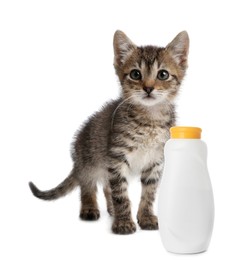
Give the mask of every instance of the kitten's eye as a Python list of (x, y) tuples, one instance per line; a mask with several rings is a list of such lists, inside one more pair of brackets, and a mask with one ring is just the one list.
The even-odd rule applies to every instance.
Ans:
[(134, 80), (141, 80), (142, 76), (140, 71), (136, 69), (135, 69), (131, 71), (130, 74), (130, 78)]
[(157, 77), (158, 79), (163, 81), (168, 79), (169, 77), (169, 72), (165, 70), (161, 70), (159, 71), (158, 72)]

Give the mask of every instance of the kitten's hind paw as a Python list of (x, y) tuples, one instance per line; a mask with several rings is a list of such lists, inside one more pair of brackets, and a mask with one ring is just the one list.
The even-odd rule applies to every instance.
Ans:
[(91, 221), (98, 220), (100, 216), (100, 213), (98, 209), (91, 208), (93, 209), (82, 209), (80, 213), (80, 217), (82, 220)]
[(115, 220), (112, 226), (112, 229), (113, 233), (118, 234), (131, 234), (135, 232), (136, 231), (136, 227), (135, 223), (131, 220)]

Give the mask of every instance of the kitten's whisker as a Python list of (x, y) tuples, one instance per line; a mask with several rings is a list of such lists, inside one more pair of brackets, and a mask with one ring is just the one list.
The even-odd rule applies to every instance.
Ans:
[(123, 100), (117, 107), (114, 111), (112, 115), (111, 124), (111, 129), (113, 127), (114, 119), (116, 113), (119, 108), (126, 102), (133, 98), (133, 95)]
[(134, 104), (130, 103), (127, 109), (128, 114), (129, 114), (129, 110), (134, 106), (132, 105)]

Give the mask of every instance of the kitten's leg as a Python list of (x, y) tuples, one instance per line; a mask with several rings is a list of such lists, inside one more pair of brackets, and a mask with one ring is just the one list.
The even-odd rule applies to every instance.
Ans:
[(100, 213), (98, 207), (96, 196), (97, 189), (96, 185), (91, 185), (87, 183), (88, 184), (82, 185), (80, 185), (81, 189), (81, 203), (80, 218), (84, 220), (96, 220), (100, 217)]
[(112, 216), (114, 216), (114, 208), (112, 199), (112, 195), (111, 188), (107, 185), (106, 185), (103, 190), (104, 192), (105, 197), (106, 199), (107, 209), (108, 213)]
[(155, 163), (147, 169), (143, 170), (141, 176), (142, 192), (141, 196), (141, 200), (139, 206), (137, 217), (139, 226), (143, 229), (148, 230), (157, 230), (158, 228), (158, 220), (156, 216), (154, 215), (153, 210), (153, 203), (155, 199), (156, 190), (157, 188), (163, 166), (161, 162), (157, 162), (159, 163)]
[(130, 234), (135, 232), (136, 230), (136, 226), (132, 219), (131, 212), (131, 208), (130, 203), (127, 192), (127, 188), (128, 184), (126, 178), (125, 178), (123, 173), (126, 169), (126, 165), (121, 165), (107, 169), (109, 170), (109, 181), (112, 194), (112, 198), (114, 209), (114, 221), (112, 227), (112, 231), (117, 234)]

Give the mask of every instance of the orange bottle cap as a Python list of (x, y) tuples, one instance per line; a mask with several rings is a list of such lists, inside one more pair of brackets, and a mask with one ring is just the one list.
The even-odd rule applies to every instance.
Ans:
[(175, 126), (170, 128), (170, 134), (172, 139), (200, 139), (201, 137), (201, 135), (202, 129), (198, 127), (191, 127)]

